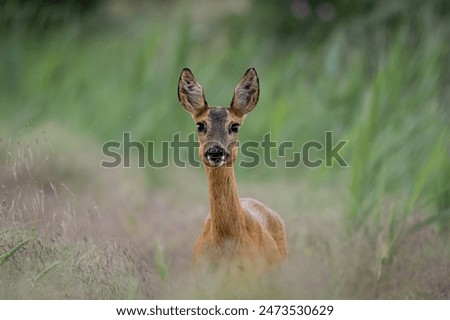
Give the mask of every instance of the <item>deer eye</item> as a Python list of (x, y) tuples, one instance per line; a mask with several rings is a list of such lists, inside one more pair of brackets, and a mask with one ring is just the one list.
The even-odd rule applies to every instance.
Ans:
[(232, 123), (229, 128), (229, 132), (232, 133), (238, 133), (240, 125), (241, 124), (236, 123)]
[(196, 122), (197, 130), (200, 133), (205, 133), (206, 131), (206, 124), (202, 122), (198, 122), (197, 124)]

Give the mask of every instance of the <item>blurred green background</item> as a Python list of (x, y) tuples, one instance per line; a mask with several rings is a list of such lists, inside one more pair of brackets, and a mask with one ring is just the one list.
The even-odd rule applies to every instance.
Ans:
[[(276, 141), (293, 141), (298, 150), (309, 140), (324, 141), (325, 131), (333, 131), (335, 140), (349, 140), (342, 153), (350, 168), (269, 168), (237, 169), (238, 183), (242, 194), (258, 197), (279, 212), (288, 224), (291, 252), (294, 262), (315, 254), (315, 244), (324, 242), (328, 256), (319, 256), (333, 265), (347, 268), (345, 255), (362, 236), (372, 255), (355, 258), (354, 270), (365, 269), (363, 281), (335, 276), (342, 286), (334, 291), (336, 283), (319, 283), (318, 298), (365, 298), (369, 297), (420, 298), (449, 298), (450, 164), (449, 160), (450, 44), (450, 3), (444, 0), (350, 1), (345, 0), (223, 1), (37, 1), (3, 0), (0, 5), (0, 149), (3, 211), (3, 256), (28, 238), (29, 226), (8, 215), (17, 208), (17, 188), (24, 188), (20, 175), (29, 184), (69, 186), (83, 211), (89, 211), (85, 193), (99, 202), (111, 203), (111, 198), (123, 199), (131, 206), (121, 213), (121, 207), (104, 205), (104, 211), (115, 210), (121, 235), (142, 234), (142, 238), (132, 240), (144, 251), (144, 260), (162, 281), (188, 265), (190, 252), (200, 224), (208, 209), (206, 183), (203, 170), (194, 168), (138, 169), (135, 176), (131, 169), (101, 185), (103, 175), (114, 176), (113, 170), (100, 169), (101, 145), (108, 140), (121, 140), (123, 132), (131, 132), (133, 140), (167, 142), (179, 131), (185, 137), (196, 129), (191, 119), (178, 105), (176, 90), (179, 73), (183, 67), (190, 67), (203, 86), (208, 102), (213, 105), (229, 105), (235, 85), (249, 66), (254, 66), (259, 74), (261, 89), (260, 102), (241, 130), (240, 139), (260, 141), (269, 130)], [(423, 262), (423, 271), (433, 262), (439, 276), (431, 287), (421, 288), (428, 278), (401, 287), (395, 277), (395, 258), (407, 265)], [(175, 241), (174, 230), (160, 225), (189, 225), (193, 233)], [(68, 297), (104, 298), (82, 290)], [(110, 193), (111, 185), (124, 185), (129, 192)], [(150, 221), (154, 229), (142, 227), (149, 218), (162, 215), (162, 220)], [(403, 249), (409, 243), (425, 249), (419, 253)], [(23, 139), (33, 146), (33, 152), (21, 148)], [(341, 231), (329, 232), (335, 222), (343, 226)], [(49, 263), (34, 271), (39, 275), (54, 263)], [(23, 239), (10, 233), (18, 228), (24, 233)], [(148, 297), (148, 293), (134, 292), (130, 297)], [(341, 258), (336, 258), (328, 250), (339, 250)], [(125, 297), (120, 290), (107, 297)], [(142, 199), (132, 198), (137, 193), (143, 193)], [(312, 297), (300, 292), (296, 297)], [(304, 269), (313, 273), (315, 266)], [(306, 235), (299, 230), (313, 230)], [(6, 289), (2, 296), (11, 297)]]

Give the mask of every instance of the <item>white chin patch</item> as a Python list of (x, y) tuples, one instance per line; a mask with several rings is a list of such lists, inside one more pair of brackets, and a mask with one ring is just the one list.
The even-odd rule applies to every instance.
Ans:
[(213, 160), (209, 157), (207, 157), (208, 162), (210, 166), (215, 167), (219, 167), (223, 165), (224, 164), (225, 156), (222, 156), (220, 160), (221, 161)]

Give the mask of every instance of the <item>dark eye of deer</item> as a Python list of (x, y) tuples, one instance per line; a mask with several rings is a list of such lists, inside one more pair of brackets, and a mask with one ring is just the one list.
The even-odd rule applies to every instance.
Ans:
[(234, 123), (230, 125), (229, 132), (232, 133), (238, 133), (240, 125), (238, 123)]
[(198, 122), (197, 124), (196, 122), (197, 130), (200, 133), (205, 133), (206, 131), (206, 124), (202, 122)]

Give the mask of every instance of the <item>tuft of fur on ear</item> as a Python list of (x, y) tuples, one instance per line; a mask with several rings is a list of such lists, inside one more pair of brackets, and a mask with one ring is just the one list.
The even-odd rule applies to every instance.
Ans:
[(255, 69), (253, 67), (248, 69), (243, 77), (235, 88), (233, 97), (230, 108), (232, 112), (233, 112), (239, 116), (242, 116), (248, 113), (254, 109), (258, 101), (259, 97), (259, 80)]
[(178, 96), (179, 102), (184, 109), (194, 115), (198, 115), (204, 112), (208, 106), (205, 98), (203, 90), (201, 86), (189, 68), (184, 68), (180, 75), (178, 86)]

